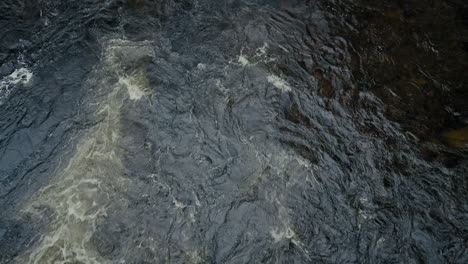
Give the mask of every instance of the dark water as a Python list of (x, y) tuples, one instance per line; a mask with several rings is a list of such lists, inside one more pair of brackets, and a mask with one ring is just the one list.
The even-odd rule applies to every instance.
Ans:
[(468, 73), (468, 6), (464, 1), (450, 0), (417, 1), (323, 0), (312, 1), (260, 0), (154, 0), (42, 0), (2, 0), (0, 10), (0, 263), (455, 263), (468, 263), (468, 179)]

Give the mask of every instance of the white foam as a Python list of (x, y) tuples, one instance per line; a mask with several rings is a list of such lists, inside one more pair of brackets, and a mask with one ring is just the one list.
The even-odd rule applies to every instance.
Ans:
[(243, 67), (250, 66), (251, 64), (246, 56), (245, 56), (241, 54), (238, 59), (238, 61)]
[(267, 53), (268, 43), (265, 42), (263, 46), (258, 48), (257, 48), (256, 52), (256, 56), (261, 57), (261, 56), (265, 56)]
[(244, 55), (242, 49), (237, 61), (241, 66), (245, 67), (249, 67), (257, 65), (260, 62), (267, 63), (277, 60), (274, 58), (272, 58), (268, 56), (267, 50), (269, 47), (268, 43), (264, 42), (263, 46), (259, 47), (255, 50), (255, 54), (248, 56)]
[(198, 251), (190, 250), (189, 250), (185, 252), (186, 257), (190, 262), (191, 263), (197, 264), (198, 263), (202, 263), (203, 261), (203, 260), (200, 256)]
[(16, 84), (20, 82), (26, 84), (30, 81), (32, 77), (32, 73), (29, 69), (25, 68), (19, 68), (21, 69), (17, 69), (9, 76), (11, 79), (10, 83)]
[(131, 100), (138, 100), (142, 98), (145, 94), (144, 90), (145, 90), (146, 87), (144, 87), (146, 82), (145, 76), (141, 75), (137, 75), (135, 76), (123, 77), (119, 77), (119, 83), (127, 88), (127, 91)]
[(198, 63), (200, 64), (197, 64), (197, 69), (201, 70), (205, 70), (207, 65), (202, 63)]
[(173, 197), (173, 201), (176, 208), (181, 209), (183, 209), (187, 207), (188, 206), (184, 204), (179, 201)]
[(270, 232), (271, 235), (274, 240), (275, 243), (277, 243), (284, 240), (287, 240), (293, 239), (293, 241), (294, 242), (296, 242), (293, 238), (296, 236), (295, 232), (290, 228), (289, 227), (285, 229), (287, 230), (274, 230)]
[(23, 68), (16, 69), (15, 71), (8, 76), (5, 77), (0, 80), (0, 100), (4, 98), (8, 97), (12, 90), (13, 86), (18, 84), (20, 83), (24, 85), (25, 85), (29, 84), (33, 76), (32, 72), (28, 69), (23, 67)]
[(287, 82), (276, 75), (271, 74), (267, 77), (267, 81), (272, 84), (277, 88), (283, 91), (283, 92), (287, 92), (291, 91), (291, 88)]

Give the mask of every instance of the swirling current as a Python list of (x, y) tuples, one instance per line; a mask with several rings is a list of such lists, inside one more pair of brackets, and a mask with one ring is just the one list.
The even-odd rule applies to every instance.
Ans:
[(0, 263), (136, 263), (468, 263), (468, 3), (460, 0), (374, 0), (4, 0), (0, 1)]

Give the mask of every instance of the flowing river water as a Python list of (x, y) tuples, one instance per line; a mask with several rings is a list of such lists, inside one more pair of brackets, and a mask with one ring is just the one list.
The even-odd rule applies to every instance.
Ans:
[(468, 263), (468, 223), (468, 4), (455, 0), (413, 1), (319, 0), (3, 0), (0, 9), (0, 263), (393, 263)]

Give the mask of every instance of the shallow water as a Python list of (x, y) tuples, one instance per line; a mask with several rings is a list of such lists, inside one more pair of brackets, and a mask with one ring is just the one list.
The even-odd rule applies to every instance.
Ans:
[(318, 1), (246, 0), (216, 1), (175, 0), (31, 1), (6, 0), (0, 3), (0, 75), (0, 230), (0, 263), (468, 263), (467, 242), (468, 103), (467, 80), (468, 6), (461, 1), (437, 1), (424, 5), (417, 1), (384, 1), (378, 4), (365, 0)]

